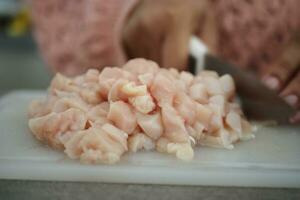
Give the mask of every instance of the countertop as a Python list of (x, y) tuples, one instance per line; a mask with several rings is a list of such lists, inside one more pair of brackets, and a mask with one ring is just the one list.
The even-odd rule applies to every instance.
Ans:
[(92, 199), (113, 200), (116, 199), (129, 200), (133, 199), (154, 200), (160, 199), (160, 200), (205, 199), (209, 200), (220, 199), (242, 200), (279, 199), (297, 200), (300, 199), (300, 189), (278, 189), (256, 188), (217, 187), (182, 186), (149, 185), (117, 184), (95, 183), (82, 183), (60, 182), (25, 181), (6, 181), (2, 180), (0, 183), (0, 199), (29, 199), (33, 200), (54, 199), (74, 200), (79, 199), (83, 199), (87, 200)]
[[(236, 199), (240, 200), (247, 199), (300, 199), (300, 189), (285, 189), (263, 188), (248, 188), (226, 187), (181, 186), (159, 185), (111, 184), (102, 183), (66, 182), (38, 181), (0, 180), (0, 199), (10, 200), (11, 199), (70, 199), (74, 200), (79, 199), (119, 199), (159, 199), (170, 199), (174, 200), (179, 199)], [(51, 74), (45, 66), (30, 36), (14, 39), (5, 37), (0, 34), (0, 96), (12, 90), (21, 89), (45, 89), (49, 83), (51, 78)]]

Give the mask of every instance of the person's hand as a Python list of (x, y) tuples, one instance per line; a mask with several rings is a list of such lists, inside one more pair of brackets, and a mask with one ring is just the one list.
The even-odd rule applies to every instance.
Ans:
[(266, 68), (266, 70), (262, 71), (262, 79), (265, 84), (271, 89), (275, 90), (286, 102), (297, 110), (295, 115), (290, 118), (291, 123), (300, 123), (300, 32), (295, 35), (293, 40), (286, 46), (285, 50), (279, 58), (271, 65)]
[(142, 0), (136, 7), (129, 16), (123, 31), (123, 42), (125, 50), (129, 58), (141, 57), (153, 60), (159, 63), (163, 67), (175, 67), (181, 70), (187, 66), (188, 50), (188, 46), (191, 35), (195, 32), (203, 17), (207, 4), (207, 0), (188, 0), (184, 1), (180, 0), (166, 0), (160, 1), (146, 0)]
[[(129, 17), (127, 23), (124, 28), (123, 35), (123, 42), (125, 50), (129, 58), (142, 57), (154, 60), (164, 67), (175, 67), (182, 70), (187, 65), (188, 45), (189, 38), (196, 31), (209, 48), (212, 54), (216, 52), (218, 32), (216, 23), (213, 13), (204, 11), (210, 6), (208, 1), (187, 0), (189, 1), (173, 0), (156, 1), (146, 0), (142, 0), (140, 4), (135, 8)], [(281, 57), (263, 71), (258, 71), (257, 74), (262, 76), (262, 81), (270, 88), (276, 90), (281, 97), (288, 102), (288, 104), (295, 108), (296, 114), (289, 119), (293, 123), (300, 123), (300, 43), (299, 34), (287, 45), (285, 50)]]

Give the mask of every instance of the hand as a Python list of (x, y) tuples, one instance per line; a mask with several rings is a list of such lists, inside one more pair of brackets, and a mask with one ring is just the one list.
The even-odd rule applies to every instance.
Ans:
[(271, 65), (264, 71), (262, 71), (262, 79), (265, 84), (270, 88), (277, 91), (279, 94), (286, 102), (297, 110), (295, 115), (290, 118), (291, 123), (300, 123), (300, 33), (299, 31), (287, 46), (286, 46), (285, 50), (282, 54), (278, 59), (278, 60)]
[(132, 12), (128, 19), (123, 32), (123, 44), (129, 58), (142, 57), (156, 61), (163, 67), (175, 67), (182, 70), (187, 66), (188, 50), (188, 46), (190, 37), (196, 30), (199, 23), (203, 17), (205, 12), (204, 12), (208, 2), (204, 0), (189, 0), (185, 1), (179, 0), (166, 0), (160, 1), (146, 0), (142, 0)]

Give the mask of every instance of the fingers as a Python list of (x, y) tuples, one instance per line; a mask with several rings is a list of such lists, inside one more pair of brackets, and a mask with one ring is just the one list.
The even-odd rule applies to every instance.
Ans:
[(273, 65), (269, 67), (267, 71), (265, 72), (263, 77), (262, 80), (266, 86), (273, 90), (278, 91), (280, 91), (287, 83), (289, 79), (292, 75), (296, 69), (296, 65), (292, 65), (285, 63), (281, 62)]
[(290, 118), (291, 123), (299, 123), (300, 121), (300, 110), (299, 112), (300, 106), (300, 71), (298, 71), (298, 72), (296, 75), (288, 84), (280, 94), (280, 95), (290, 106), (294, 107), (298, 111), (295, 115)]
[(160, 65), (162, 64), (162, 48), (163, 42), (165, 35), (165, 27), (162, 26), (164, 25), (157, 26), (158, 22), (158, 20), (159, 19), (155, 18), (151, 21), (148, 21), (147, 24), (147, 29), (145, 29), (147, 33), (146, 35), (145, 33), (145, 40), (147, 41), (147, 45), (144, 47), (148, 49), (147, 54), (145, 58), (155, 61)]
[(295, 43), (291, 43), (286, 49), (282, 55), (278, 62), (270, 66), (263, 72), (263, 76), (262, 80), (265, 84), (267, 86), (271, 89), (278, 91), (282, 90), (288, 83), (292, 75), (296, 72), (300, 62), (300, 49), (299, 44)]
[(172, 29), (165, 39), (162, 49), (162, 63), (163, 67), (169, 68), (172, 67), (182, 70), (186, 69), (188, 58), (188, 47), (189, 39), (191, 35), (191, 31), (188, 30), (187, 27), (183, 26), (182, 27), (178, 26), (177, 30), (173, 31)]
[(295, 108), (299, 108), (300, 106), (300, 71), (296, 74), (296, 75), (285, 88), (280, 94), (281, 97), (290, 105)]
[(144, 30), (141, 23), (136, 19), (138, 18), (133, 18), (133, 19), (129, 21), (123, 32), (123, 41), (124, 47), (128, 57), (131, 58), (142, 57), (146, 57), (148, 53), (148, 49), (144, 47), (147, 46), (147, 42), (142, 37), (146, 38), (145, 34), (148, 34)]
[(189, 38), (199, 24), (199, 19), (203, 18), (207, 5), (206, 1), (198, 1), (190, 0), (186, 1), (178, 0), (166, 0), (162, 1), (142, 0), (129, 16), (128, 20), (123, 29), (122, 37), (125, 50), (129, 58), (141, 57), (153, 60), (159, 63), (163, 67), (174, 67), (182, 70), (186, 68), (187, 63)]
[(298, 111), (294, 116), (290, 118), (290, 122), (293, 124), (300, 124), (300, 111)]
[(263, 76), (262, 80), (269, 88), (279, 92), (280, 96), (292, 107), (295, 108), (295, 112), (294, 116), (291, 116), (290, 121), (292, 123), (299, 123), (300, 121), (300, 61), (300, 38), (297, 33), (295, 36), (286, 47), (282, 55), (275, 64), (271, 65), (267, 70), (263, 72)]
[[(129, 58), (135, 58), (140, 57), (153, 60), (160, 64), (161, 64), (161, 48), (165, 29), (162, 23), (158, 23), (158, 19), (161, 20), (161, 17), (154, 12), (152, 12), (151, 15), (146, 17), (143, 14), (142, 16), (138, 15), (131, 18), (126, 25), (123, 31), (123, 44), (128, 57)], [(146, 18), (150, 17), (150, 19)]]

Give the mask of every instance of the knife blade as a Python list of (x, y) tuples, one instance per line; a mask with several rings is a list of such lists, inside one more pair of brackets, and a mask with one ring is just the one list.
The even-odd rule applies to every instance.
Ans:
[[(220, 75), (228, 74), (232, 76), (235, 82), (238, 95), (241, 100), (243, 110), (245, 114), (249, 119), (256, 120), (274, 120), (280, 124), (289, 124), (289, 119), (295, 112), (295, 110), (279, 97), (277, 93), (271, 90), (264, 85), (262, 83), (254, 74), (249, 71), (246, 71), (239, 68), (210, 54), (205, 46), (200, 47), (199, 41), (195, 41), (195, 37), (190, 42), (190, 52), (191, 56), (195, 58), (195, 64), (198, 71), (202, 64), (206, 70), (211, 70), (216, 71)], [(200, 45), (204, 45), (203, 43)], [(200, 54), (199, 49), (201, 52)]]

